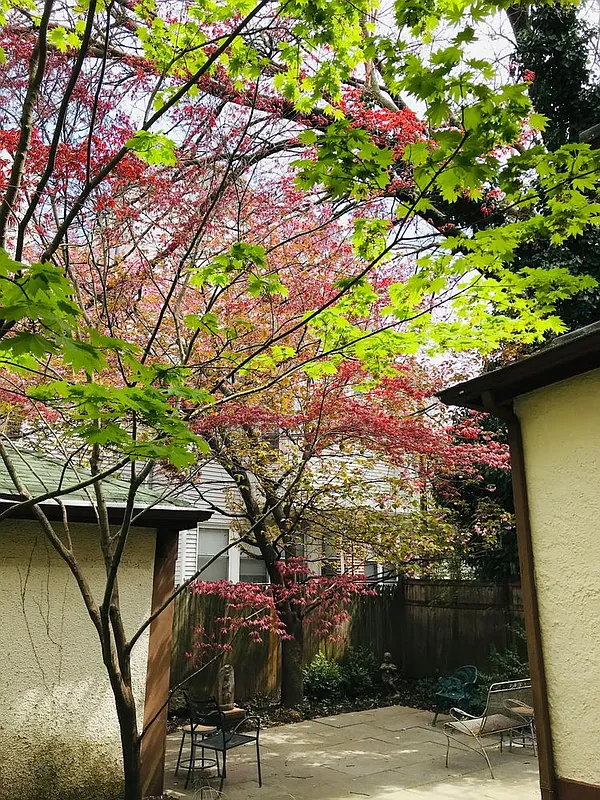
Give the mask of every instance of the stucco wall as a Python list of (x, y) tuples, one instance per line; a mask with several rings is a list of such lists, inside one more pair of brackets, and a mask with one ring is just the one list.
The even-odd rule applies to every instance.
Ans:
[(600, 785), (600, 725), (598, 719), (600, 704), (600, 370), (522, 396), (515, 404), (522, 426), (542, 638), (546, 668), (556, 769), (559, 776)]
[[(120, 791), (120, 749), (114, 704), (100, 653), (96, 631), (88, 617), (74, 579), (33, 522), (7, 521), (0, 523), (0, 800), (112, 800)], [(128, 635), (148, 616), (151, 603), (156, 532), (135, 528), (130, 538), (120, 571), (120, 596)], [(104, 585), (104, 570), (95, 526), (73, 525), (71, 531), (75, 552), (98, 599)], [(142, 721), (148, 641), (146, 634), (134, 648), (132, 666), (139, 717)]]

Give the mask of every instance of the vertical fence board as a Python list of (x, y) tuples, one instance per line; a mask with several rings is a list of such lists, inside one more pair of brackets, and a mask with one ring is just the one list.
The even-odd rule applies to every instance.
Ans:
[[(381, 586), (376, 596), (361, 597), (354, 601), (350, 619), (342, 627), (336, 642), (323, 641), (308, 623), (305, 633), (305, 662), (309, 663), (320, 649), (330, 658), (340, 659), (349, 646), (368, 648), (380, 659), (385, 651), (390, 651), (403, 676), (414, 678), (430, 677), (451, 672), (463, 664), (472, 663), (480, 669), (487, 669), (492, 647), (500, 651), (513, 646), (524, 654), (524, 643), (513, 630), (523, 623), (520, 586), (463, 581), (436, 581), (407, 580), (392, 586)], [(270, 634), (260, 643), (253, 642), (245, 631), (234, 638), (231, 649), (217, 662), (209, 666), (187, 684), (194, 693), (206, 695), (214, 693), (219, 665), (230, 662), (235, 667), (237, 699), (242, 702), (254, 697), (276, 699), (280, 683), (280, 647), (276, 637)], [(194, 631), (200, 626), (224, 642), (228, 639), (220, 633), (221, 624), (216, 621), (225, 614), (225, 601), (216, 597), (184, 592), (175, 601), (171, 677), (173, 687), (193, 672)]]

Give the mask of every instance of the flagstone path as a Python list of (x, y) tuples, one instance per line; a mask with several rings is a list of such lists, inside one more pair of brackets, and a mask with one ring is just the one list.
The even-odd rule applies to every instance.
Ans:
[[(492, 779), (483, 758), (476, 753), (455, 747), (451, 748), (449, 768), (445, 768), (446, 740), (439, 721), (435, 728), (430, 727), (432, 713), (397, 706), (347, 714), (261, 730), (262, 789), (257, 786), (254, 746), (242, 747), (228, 754), (228, 775), (222, 795), (223, 800), (359, 800), (364, 797), (378, 800), (540, 800), (537, 761), (530, 748), (506, 748), (501, 754), (497, 743), (488, 750), (496, 777)], [(218, 779), (202, 774), (197, 776), (194, 787), (184, 791), (185, 773), (173, 776), (181, 734), (168, 736), (166, 775), (166, 789), (177, 798), (188, 800), (211, 800), (218, 797)]]

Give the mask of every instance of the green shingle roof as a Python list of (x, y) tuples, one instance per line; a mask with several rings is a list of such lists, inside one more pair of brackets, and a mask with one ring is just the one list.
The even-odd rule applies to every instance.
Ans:
[[(66, 491), (59, 498), (65, 506), (78, 509), (77, 518), (92, 517), (95, 495), (93, 485), (68, 492), (70, 488), (92, 478), (91, 471), (71, 462), (32, 451), (14, 448), (10, 453), (12, 462), (18, 475), (30, 494), (36, 498), (60, 488)], [(137, 512), (148, 507), (140, 524), (164, 525), (171, 528), (183, 529), (210, 517), (212, 513), (204, 509), (200, 509), (180, 497), (168, 496), (168, 485), (159, 491), (140, 488), (136, 494), (135, 507)], [(129, 490), (129, 482), (112, 475), (103, 479), (104, 494), (111, 518), (118, 521), (126, 504)], [(0, 458), (0, 504), (4, 509), (12, 501), (15, 513), (9, 516), (31, 516), (31, 509), (18, 509), (18, 502), (22, 500), (4, 464)], [(49, 499), (42, 502), (44, 509), (60, 510), (56, 500)]]
[[(75, 464), (42, 454), (23, 450), (15, 450), (11, 455), (11, 459), (19, 476), (31, 494), (37, 496), (62, 488), (67, 489), (92, 478), (90, 471)], [(106, 503), (126, 503), (129, 491), (129, 483), (112, 475), (102, 480)], [(156, 504), (188, 508), (193, 506), (182, 499), (171, 500), (162, 493), (140, 488), (136, 494), (136, 505), (149, 505)], [(0, 495), (16, 496), (18, 493), (4, 464), (0, 459)], [(65, 498), (89, 501), (94, 498), (94, 490), (92, 485), (69, 493)]]

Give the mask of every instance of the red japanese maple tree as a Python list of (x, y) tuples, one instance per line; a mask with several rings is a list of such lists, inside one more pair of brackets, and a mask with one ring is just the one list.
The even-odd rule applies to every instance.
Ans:
[[(562, 270), (506, 272), (505, 265), (521, 242), (534, 235), (558, 241), (594, 223), (599, 215), (584, 193), (595, 187), (596, 157), (573, 146), (553, 158), (519, 141), (531, 118), (524, 85), (489, 86), (489, 66), (463, 52), (475, 33), (466, 22), (450, 47), (421, 57), (404, 40), (469, 17), (470, 5), (416, 9), (413, 3), (395, 2), (396, 33), (380, 33), (365, 0), (344, 4), (334, 0), (195, 3), (113, 0), (107, 3), (11, 0), (0, 7), (0, 394), (6, 414), (26, 420), (21, 433), (91, 467), (95, 505), (104, 507), (103, 478), (128, 466), (130, 489), (124, 523), (115, 534), (100, 513), (98, 532), (107, 580), (98, 594), (71, 546), (67, 525), (53, 525), (15, 473), (6, 438), (0, 438), (0, 454), (22, 503), (32, 507), (46, 538), (73, 576), (98, 637), (121, 728), (126, 800), (141, 800), (140, 742), (131, 671), (131, 652), (151, 620), (127, 636), (119, 601), (119, 568), (130, 530), (136, 494), (156, 461), (190, 469), (211, 452), (238, 482), (249, 536), (265, 560), (274, 587), (286, 587), (282, 568), (307, 513), (316, 522), (325, 479), (329, 509), (334, 507), (336, 476), (323, 477), (323, 463), (348, 447), (351, 456), (385, 458), (399, 472), (397, 482), (426, 482), (427, 470), (450, 453), (448, 433), (419, 414), (432, 386), (423, 365), (424, 349), (492, 347), (511, 335), (532, 341), (561, 326), (551, 313), (555, 302), (585, 285)], [(293, 664), (298, 661), (299, 603), (283, 596), (277, 602)], [(276, 428), (297, 453), (285, 469), (286, 452), (262, 443)], [(494, 230), (494, 207), (505, 200), (515, 214), (502, 233)], [(425, 122), (406, 107), (403, 95), (419, 97)], [(538, 193), (557, 200), (545, 214), (537, 212)], [(476, 16), (501, 6), (477, 3)], [(537, 170), (539, 190), (531, 190), (531, 170)], [(377, 500), (393, 507), (387, 488)], [(563, 191), (574, 213), (563, 214)]]

